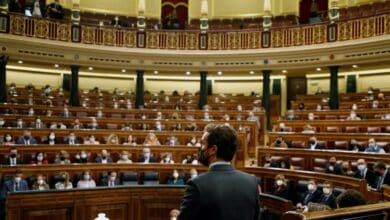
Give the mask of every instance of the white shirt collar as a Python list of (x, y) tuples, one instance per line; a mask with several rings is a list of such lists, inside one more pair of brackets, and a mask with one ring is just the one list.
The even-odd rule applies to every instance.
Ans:
[(218, 161), (214, 162), (209, 165), (209, 169), (213, 167), (213, 166), (220, 165), (231, 165), (231, 162), (223, 161)]

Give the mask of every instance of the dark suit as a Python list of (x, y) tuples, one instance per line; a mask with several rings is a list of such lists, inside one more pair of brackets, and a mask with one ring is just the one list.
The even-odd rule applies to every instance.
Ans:
[[(314, 149), (318, 150), (316, 149), (322, 149), (322, 146), (318, 143), (316, 143)], [(307, 149), (311, 149), (311, 145), (309, 145), (308, 144)]]
[[(98, 163), (102, 163), (103, 160), (102, 157), (97, 157), (96, 159), (95, 157), (95, 162)], [(112, 163), (113, 161), (111, 157), (107, 157), (107, 159), (106, 157), (107, 163)]]
[[(104, 186), (108, 187), (109, 185), (109, 179), (107, 178), (103, 178), (100, 182), (99, 186), (100, 184), (100, 186)], [(116, 178), (114, 182), (114, 186), (118, 186), (121, 185), (119, 178)]]
[(16, 144), (26, 145), (27, 143), (28, 142), (29, 142), (29, 145), (33, 145), (38, 143), (37, 142), (34, 138), (30, 138), (28, 141), (26, 140), (23, 138), (19, 138), (16, 142)]
[[(339, 164), (336, 164), (338, 163), (331, 165), (333, 164), (327, 163), (325, 166), (325, 173), (335, 174), (338, 175), (342, 175), (344, 174), (343, 170)], [(331, 166), (333, 166), (333, 170), (330, 169)]]
[(28, 185), (26, 181), (25, 180), (21, 180), (18, 184), (12, 179), (13, 180), (9, 180), (5, 182), (4, 181), (1, 191), (1, 199), (5, 199), (7, 195), (8, 192), (25, 191), (29, 190), (28, 189)]
[[(70, 139), (69, 138), (65, 140), (64, 143), (64, 144), (68, 144), (69, 146), (70, 142)], [(80, 142), (76, 139), (75, 139), (73, 144), (80, 144)]]
[[(8, 157), (6, 158), (2, 161), (3, 166), (4, 165), (11, 165), (11, 159), (12, 158)], [(16, 165), (24, 164), (23, 163), (23, 161), (21, 159), (17, 158), (16, 159)]]
[(376, 178), (375, 173), (371, 170), (367, 168), (366, 169), (366, 170), (362, 172), (359, 170), (356, 171), (354, 177), (357, 178), (362, 179), (366, 179), (368, 184), (368, 185), (372, 186), (375, 185)]
[(177, 220), (257, 220), (259, 212), (259, 196), (258, 185), (256, 177), (250, 175), (234, 169), (231, 165), (220, 164), (209, 167), (209, 171), (189, 180), (187, 183), (187, 187), (181, 205), (181, 209)]
[[(158, 161), (153, 157), (151, 156), (149, 159), (149, 163), (155, 163)], [(141, 156), (138, 160), (137, 162), (144, 163), (145, 161), (145, 157), (143, 156)]]
[(337, 207), (336, 203), (336, 199), (334, 195), (333, 194), (326, 196), (328, 195), (323, 194), (322, 195), (318, 201), (318, 203), (322, 204), (327, 205), (331, 208), (333, 209)]
[(303, 204), (301, 205), (308, 205), (309, 202), (314, 202), (314, 203), (318, 202), (318, 201), (320, 198), (322, 194), (322, 192), (318, 189), (313, 192), (307, 191), (302, 198), (300, 202)]
[(390, 171), (387, 169), (384, 175), (385, 176), (381, 176), (377, 175), (376, 178), (375, 183), (373, 187), (377, 189), (379, 191), (383, 190), (382, 189), (382, 186), (385, 185), (390, 185)]

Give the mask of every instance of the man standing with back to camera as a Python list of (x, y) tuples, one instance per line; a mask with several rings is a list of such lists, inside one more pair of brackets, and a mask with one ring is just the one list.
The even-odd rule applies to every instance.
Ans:
[(209, 167), (208, 172), (202, 174), (188, 181), (186, 190), (182, 201), (178, 220), (257, 220), (259, 213), (259, 195), (256, 177), (234, 169), (231, 164), (234, 155), (237, 149), (239, 140), (235, 131), (229, 126), (224, 125), (222, 126), (208, 125), (205, 133), (202, 138), (202, 146), (199, 150), (199, 161), (204, 165)]

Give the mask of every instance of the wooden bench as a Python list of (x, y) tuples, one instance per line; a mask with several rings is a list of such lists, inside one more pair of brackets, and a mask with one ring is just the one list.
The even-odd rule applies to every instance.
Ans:
[[(371, 109), (372, 107), (372, 102), (374, 101), (370, 100), (372, 101), (341, 101), (339, 104), (339, 108), (342, 109), (351, 109), (353, 104), (356, 104), (358, 107), (358, 109)], [(321, 105), (323, 109), (329, 109), (329, 104), (328, 102), (316, 101), (306, 102), (308, 101), (303, 101), (301, 102), (293, 102), (291, 105), (291, 109), (297, 110), (300, 103), (304, 103), (306, 109), (311, 110), (316, 109), (317, 105)], [(390, 108), (390, 100), (380, 100), (378, 104), (378, 108)]]
[[(351, 109), (339, 109), (337, 110), (321, 110), (317, 111), (317, 110), (295, 111), (294, 114), (297, 118), (297, 120), (307, 120), (308, 118), (308, 114), (313, 112), (315, 120), (318, 120), (345, 119), (350, 115)], [(380, 119), (390, 112), (390, 108), (381, 108), (379, 109), (361, 109), (355, 110), (356, 114), (364, 118), (365, 119)], [(287, 117), (288, 112), (286, 110), (284, 118), (286, 119)]]

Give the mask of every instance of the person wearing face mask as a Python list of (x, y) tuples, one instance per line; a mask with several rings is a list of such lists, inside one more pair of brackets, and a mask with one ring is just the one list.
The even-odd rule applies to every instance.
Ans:
[(347, 148), (351, 151), (358, 152), (362, 152), (366, 149), (363, 148), (365, 147), (360, 144), (359, 143), (356, 139), (351, 139), (349, 146), (349, 148)]
[(150, 148), (145, 148), (144, 147), (143, 152), (142, 156), (136, 161), (140, 163), (146, 163), (144, 164), (151, 163), (155, 163), (158, 161), (151, 155), (151, 151)]
[(122, 151), (120, 158), (117, 162), (119, 164), (128, 164), (132, 163), (132, 160), (128, 158), (131, 157), (131, 153), (130, 155), (127, 151)]
[(372, 108), (374, 109), (378, 109), (379, 105), (379, 101), (378, 100), (374, 100), (372, 103)]
[(274, 188), (271, 194), (285, 199), (290, 200), (290, 196), (291, 194), (289, 185), (287, 181), (284, 176), (284, 175), (279, 174), (275, 176)]
[(61, 150), (56, 156), (55, 160), (54, 161), (55, 164), (69, 164), (72, 162), (69, 159), (69, 153), (67, 151), (63, 150)]
[(171, 177), (168, 179), (167, 184), (170, 185), (184, 185), (184, 180), (179, 174), (177, 170), (174, 170)]
[(24, 123), (23, 119), (20, 118), (19, 117), (13, 127), (18, 128), (26, 128), (26, 123)]
[[(336, 204), (335, 199), (336, 199), (333, 193), (333, 185), (331, 182), (327, 181), (323, 183), (323, 193), (318, 202), (320, 204), (326, 205), (333, 209), (336, 208)], [(309, 210), (310, 212), (310, 209)]]
[(5, 127), (5, 123), (6, 123), (4, 119), (2, 118), (0, 118), (0, 128), (1, 128)]
[(29, 130), (25, 130), (23, 136), (21, 137), (17, 140), (16, 144), (25, 145), (33, 145), (37, 144), (37, 141), (33, 138), (31, 136), (31, 132)]
[(23, 180), (23, 173), (21, 170), (17, 169), (15, 173), (13, 178), (4, 182), (1, 189), (0, 196), (1, 200), (5, 200), (8, 192), (12, 192), (27, 191), (29, 188), (26, 180)]
[(80, 151), (82, 152), (76, 154), (75, 157), (75, 158), (74, 162), (77, 163), (88, 163), (88, 154), (87, 152), (83, 150), (84, 151)]
[(28, 111), (28, 116), (34, 116), (35, 113), (33, 108), (30, 108)]
[(92, 188), (96, 187), (96, 184), (91, 175), (90, 171), (83, 171), (82, 176), (81, 174), (81, 178), (77, 183), (77, 188)]
[(80, 144), (79, 140), (77, 139), (75, 134), (74, 132), (70, 132), (68, 136), (69, 137), (65, 139), (64, 144), (69, 145), (73, 145)]
[(376, 178), (375, 174), (372, 170), (367, 167), (367, 164), (365, 160), (365, 159), (361, 159), (363, 158), (357, 160), (357, 169), (354, 175), (355, 178), (364, 179), (368, 180), (367, 181), (368, 186), (372, 186), (375, 184), (375, 180)]
[(80, 130), (80, 129), (84, 129), (84, 125), (82, 124), (78, 118), (76, 118), (70, 127), (73, 129)]
[(383, 186), (386, 185), (390, 185), (390, 172), (385, 163), (380, 161), (374, 164), (374, 171), (376, 175), (376, 178), (375, 183), (371, 189), (371, 190), (380, 192), (383, 190)]
[(204, 115), (203, 120), (206, 121), (211, 121), (212, 120), (208, 112), (205, 112)]
[(95, 130), (99, 129), (99, 124), (97, 122), (96, 118), (92, 117), (91, 119), (91, 123), (89, 125), (89, 129)]
[(38, 116), (34, 119), (36, 120), (32, 123), (31, 123), (30, 127), (32, 128), (39, 129), (46, 128), (46, 125), (44, 124), (39, 116)]
[(307, 211), (308, 209), (307, 204), (308, 206), (309, 202), (313, 202), (316, 203), (320, 199), (321, 195), (322, 194), (320, 190), (318, 190), (317, 184), (315, 180), (314, 179), (310, 179), (307, 186), (307, 190), (305, 194), (301, 197), (299, 201), (296, 205), (297, 210), (303, 211)]
[(277, 137), (279, 138), (276, 138), (274, 142), (271, 144), (270, 148), (288, 148), (288, 146), (284, 141), (282, 137)]
[(308, 120), (312, 120), (310, 121), (315, 120), (315, 117), (313, 113), (309, 113), (308, 116)]
[(355, 111), (351, 111), (350, 114), (346, 119), (347, 120), (360, 120), (362, 119), (358, 116), (357, 115)]
[(46, 181), (45, 180), (44, 176), (42, 174), (38, 174), (36, 178), (36, 180), (33, 185), (32, 188), (32, 190), (49, 190), (50, 188)]
[(171, 136), (166, 140), (165, 145), (174, 146), (180, 145), (180, 143), (176, 137), (175, 136)]
[(248, 121), (252, 121), (256, 122), (256, 127), (259, 128), (260, 128), (261, 125), (260, 122), (259, 118), (256, 116), (255, 116), (253, 111), (250, 111), (248, 114), (248, 116), (246, 120)]
[(72, 116), (72, 114), (67, 107), (64, 107), (64, 109), (62, 113), (59, 115), (65, 118), (73, 117)]
[(188, 180), (186, 190), (182, 200), (178, 220), (222, 220), (245, 219), (258, 219), (259, 211), (259, 198), (258, 183), (255, 176), (234, 169), (231, 163), (239, 143), (236, 131), (229, 126), (223, 125), (210, 125), (206, 126), (204, 135), (202, 137), (202, 146), (199, 150), (198, 157), (199, 161), (205, 166), (209, 167), (208, 172), (203, 173), (195, 178)]
[(191, 169), (189, 175), (190, 173), (190, 178), (192, 179), (198, 176), (198, 171), (194, 168)]
[(170, 220), (177, 220), (177, 218), (180, 212), (178, 211), (180, 210), (174, 209), (172, 210), (171, 210), (169, 214), (170, 218)]
[(322, 149), (322, 146), (317, 142), (317, 138), (315, 136), (311, 136), (313, 137), (310, 137), (309, 142), (309, 146), (308, 144), (307, 149), (315, 150), (320, 149)]
[(381, 154), (385, 154), (386, 153), (384, 149), (376, 144), (376, 142), (374, 138), (370, 138), (368, 142), (368, 147), (366, 148), (364, 152), (377, 153)]
[(99, 145), (100, 143), (100, 142), (96, 140), (94, 135), (91, 135), (89, 136), (85, 139), (84, 144), (89, 145)]
[(54, 145), (58, 143), (57, 142), (56, 137), (54, 132), (49, 132), (51, 133), (47, 136), (47, 140), (43, 142), (45, 143), (44, 144)]
[(117, 175), (117, 172), (115, 171), (109, 171), (108, 174), (107, 178), (102, 178), (99, 185), (101, 186), (112, 187), (118, 186), (121, 185), (120, 180)]
[(13, 145), (15, 144), (12, 134), (8, 133), (7, 132), (4, 136), (3, 145)]
[(99, 155), (95, 158), (95, 163), (100, 163), (104, 164), (109, 163), (113, 163), (113, 161), (111, 157), (108, 155), (110, 155), (108, 151), (104, 149), (103, 149)]
[(55, 189), (63, 190), (66, 189), (72, 189), (73, 187), (73, 186), (70, 180), (69, 175), (67, 172), (62, 172), (60, 175), (59, 181), (55, 184)]
[(116, 145), (119, 144), (119, 137), (115, 134), (113, 133), (109, 135), (107, 139), (106, 144)]
[(174, 164), (174, 160), (173, 162), (171, 153), (164, 153), (160, 162), (162, 164)]
[(160, 121), (156, 121), (155, 124), (155, 129), (153, 130), (159, 131), (163, 131), (163, 128)]
[(47, 161), (44, 157), (44, 153), (42, 152), (37, 152), (35, 155), (35, 156), (31, 162), (30, 163), (30, 164), (37, 165), (41, 165), (48, 164), (48, 159)]
[(187, 144), (188, 147), (200, 147), (200, 144), (197, 140), (195, 136), (193, 136), (189, 142)]
[(24, 161), (20, 160), (17, 149), (14, 147), (13, 146), (10, 150), (8, 157), (6, 157), (4, 161), (2, 163), (3, 165), (16, 166), (24, 163), (22, 162)]
[(343, 169), (342, 168), (339, 163), (337, 163), (336, 157), (330, 157), (329, 161), (325, 165), (325, 173), (327, 173), (339, 175), (344, 175)]

